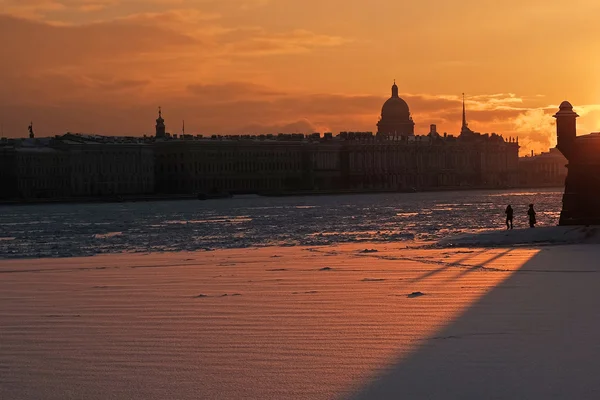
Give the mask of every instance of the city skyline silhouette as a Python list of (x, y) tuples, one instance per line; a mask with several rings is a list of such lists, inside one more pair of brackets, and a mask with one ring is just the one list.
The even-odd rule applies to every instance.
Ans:
[[(42, 2), (2, 1), (1, 34), (5, 58), (12, 61), (0, 66), (4, 87), (0, 93), (2, 131), (6, 137), (21, 137), (29, 121), (35, 121), (37, 137), (71, 132), (111, 135), (140, 135), (153, 133), (147, 121), (154, 117), (156, 106), (162, 104), (178, 131), (184, 119), (188, 133), (214, 134), (371, 131), (390, 81), (395, 78), (401, 95), (410, 105), (417, 133), (426, 133), (431, 122), (443, 132), (458, 133), (460, 126), (461, 93), (466, 92), (470, 121), (480, 131), (520, 137), (524, 155), (533, 149), (537, 154), (555, 145), (551, 114), (565, 97), (580, 109), (579, 129), (583, 133), (598, 130), (600, 115), (598, 103), (598, 79), (586, 55), (591, 53), (595, 42), (585, 39), (597, 5), (591, 1), (580, 1), (571, 9), (558, 2), (511, 2), (491, 6), (470, 0), (449, 6), (443, 1), (430, 0), (407, 7), (398, 2), (376, 1), (368, 6), (355, 1), (287, 2), (285, 7), (273, 1), (236, 0), (229, 2), (142, 3), (125, 0), (77, 4), (64, 0), (55, 0), (53, 8)], [(569, 35), (559, 35), (555, 27), (558, 20)], [(555, 62), (558, 57), (567, 57), (568, 62)]]
[(417, 0), (0, 0), (0, 293), (0, 400), (124, 399), (390, 400), (395, 399), (591, 399), (599, 397), (600, 320), (598, 310), (600, 259), (600, 84), (597, 25), (598, 0)]

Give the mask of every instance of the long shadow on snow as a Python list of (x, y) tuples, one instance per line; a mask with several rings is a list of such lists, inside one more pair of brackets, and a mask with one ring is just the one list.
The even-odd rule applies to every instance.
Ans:
[(600, 398), (600, 300), (598, 274), (600, 270), (600, 246), (576, 246), (545, 248), (530, 259), (507, 279), (483, 297), (456, 320), (427, 340), (411, 354), (401, 359), (347, 398), (354, 400), (365, 399), (581, 399)]

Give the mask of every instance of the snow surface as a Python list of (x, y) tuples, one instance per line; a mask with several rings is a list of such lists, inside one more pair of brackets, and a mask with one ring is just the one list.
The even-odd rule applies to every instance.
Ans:
[[(209, 202), (173, 202), (85, 205), (56, 205), (0, 208), (0, 257), (0, 285), (0, 399), (231, 399), (297, 400), (346, 399), (600, 399), (600, 310), (599, 304), (600, 243), (597, 227), (556, 227), (561, 192), (541, 192), (489, 192), (230, 200)], [(505, 204), (514, 205), (517, 230), (501, 230)], [(540, 226), (525, 229), (527, 203), (536, 203)], [(415, 240), (437, 241), (437, 245), (414, 246)], [(36, 258), (26, 257), (94, 256), (98, 257)], [(592, 243), (588, 244), (541, 246), (542, 244)]]
[(436, 245), (440, 247), (503, 247), (517, 245), (548, 245), (589, 243), (600, 244), (600, 227), (596, 226), (553, 226), (551, 227), (541, 227), (510, 230), (497, 230), (489, 232), (482, 232), (474, 234), (464, 234), (443, 238), (438, 241)]
[(322, 400), (329, 399), (474, 399), (600, 399), (600, 310), (598, 306), (600, 245), (548, 246), (540, 248), (417, 249), (395, 244), (354, 244), (319, 247), (274, 247), (255, 249), (229, 249), (194, 253), (112, 254), (86, 258), (0, 260), (0, 398), (13, 400), (196, 399)]

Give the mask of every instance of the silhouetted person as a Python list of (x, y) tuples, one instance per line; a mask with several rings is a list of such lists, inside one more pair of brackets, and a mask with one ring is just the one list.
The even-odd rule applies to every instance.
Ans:
[(508, 205), (505, 211), (506, 215), (506, 222), (507, 230), (509, 229), (513, 229), (513, 210), (511, 206), (512, 205)]
[(536, 222), (536, 213), (533, 207), (533, 204), (531, 204), (530, 203), (529, 208), (527, 213), (529, 217), (529, 222), (530, 228), (533, 228), (535, 226)]

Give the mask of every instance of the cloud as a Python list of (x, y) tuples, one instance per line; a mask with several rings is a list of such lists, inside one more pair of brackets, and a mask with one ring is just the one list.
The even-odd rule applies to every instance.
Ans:
[[(13, 129), (16, 134), (25, 134), (24, 121), (34, 120), (41, 136), (69, 131), (109, 134), (133, 135), (152, 134), (157, 105), (162, 105), (168, 129), (173, 133), (179, 133), (182, 119), (186, 121), (186, 131), (190, 133), (215, 134), (306, 133), (332, 131), (375, 131), (381, 107), (387, 97), (381, 96), (288, 92), (249, 82), (223, 82), (216, 84), (202, 83), (190, 85), (180, 96), (142, 99), (133, 105), (131, 101), (119, 101), (120, 96), (103, 99), (79, 97), (53, 106), (42, 105), (34, 109), (24, 106), (7, 107), (4, 117), (5, 133)], [(553, 115), (557, 106), (527, 108), (526, 104), (512, 109), (493, 101), (498, 95), (482, 96), (477, 101), (469, 100), (473, 110), (468, 109), (469, 126), (475, 131), (500, 133), (505, 137), (520, 137), (521, 154), (546, 151), (556, 143)], [(417, 133), (426, 134), (430, 123), (438, 124), (438, 131), (459, 134), (463, 102), (458, 96), (422, 94), (401, 95), (409, 103), (416, 125)], [(58, 80), (54, 82), (59, 88), (70, 84), (107, 92), (128, 93), (139, 91), (152, 83), (144, 80), (119, 81), (110, 79), (110, 75), (93, 75), (76, 84)], [(600, 118), (600, 105), (588, 105), (576, 109), (582, 114), (580, 127), (589, 122), (588, 117)], [(19, 124), (14, 116), (21, 116)]]
[(254, 124), (240, 127), (228, 132), (232, 134), (267, 134), (290, 133), (302, 133), (307, 134), (315, 132), (324, 132), (328, 129), (321, 129), (324, 127), (319, 127), (307, 119), (301, 119), (301, 120), (285, 123), (268, 125)]
[(551, 115), (554, 114), (543, 109), (532, 109), (521, 113), (513, 119), (515, 133), (520, 134), (521, 146), (532, 149), (547, 149), (556, 146), (556, 133), (555, 122)]
[(37, 19), (41, 19), (49, 12), (67, 9), (62, 2), (55, 0), (0, 0), (0, 5), (4, 14), (26, 18)]
[(589, 105), (576, 106), (574, 107), (575, 111), (580, 115), (578, 122), (578, 133), (581, 134), (592, 132), (596, 132), (600, 131), (600, 104), (593, 104)]
[[(79, 25), (58, 25), (0, 14), (0, 45), (3, 49), (3, 58), (11, 61), (0, 64), (0, 72), (4, 78), (0, 84), (0, 100), (8, 103), (21, 104), (62, 103), (86, 97), (92, 101), (101, 102), (112, 96), (113, 91), (139, 88), (138, 92), (131, 92), (129, 99), (121, 98), (112, 101), (121, 102), (126, 101), (135, 102), (141, 97), (173, 96), (191, 91), (212, 93), (213, 99), (234, 94), (239, 98), (244, 91), (243, 84), (227, 83), (228, 87), (199, 83), (197, 81), (228, 69), (236, 72), (244, 62), (239, 57), (307, 51), (318, 46), (332, 46), (343, 41), (304, 31), (296, 31), (272, 33), (260, 28), (240, 28), (226, 29), (211, 23), (219, 19), (218, 15), (192, 10), (173, 10), (163, 13), (138, 13), (115, 19)], [(36, 0), (22, 6), (48, 8), (57, 7), (53, 1)], [(199, 30), (178, 29), (189, 25), (204, 26)], [(254, 89), (249, 91), (256, 95), (274, 94), (272, 90), (261, 93)], [(260, 43), (267, 43), (262, 49)]]
[(249, 100), (260, 98), (269, 97), (284, 96), (286, 93), (269, 88), (265, 86), (246, 82), (226, 82), (218, 84), (193, 84), (188, 86), (188, 90), (195, 99), (214, 103), (226, 101), (227, 102), (244, 99)]
[[(403, 36), (388, 36), (377, 27), (385, 41), (354, 40), (352, 35), (364, 28), (357, 25), (336, 31), (327, 24), (317, 23), (322, 16), (302, 15), (293, 24), (283, 20), (265, 20), (261, 7), (286, 11), (273, 1), (250, 0), (0, 0), (3, 12), (10, 15), (0, 15), (0, 42), (6, 62), (0, 64), (0, 115), (6, 132), (13, 136), (25, 135), (28, 122), (34, 118), (39, 136), (74, 131), (135, 135), (152, 134), (157, 106), (163, 105), (169, 129), (176, 133), (185, 118), (187, 131), (201, 133), (261, 133), (331, 131), (374, 131), (386, 94), (372, 94), (380, 76), (398, 70), (405, 75), (407, 85), (419, 80), (402, 95), (409, 105), (418, 133), (427, 133), (430, 123), (437, 123), (439, 132), (458, 133), (461, 124), (462, 98), (459, 94), (447, 95), (456, 89), (450, 82), (457, 77), (445, 70), (442, 78), (428, 77), (426, 71), (440, 72), (423, 61), (412, 49), (423, 46), (421, 42), (398, 42), (397, 47), (406, 59), (394, 66), (389, 43)], [(486, 81), (484, 85), (466, 96), (468, 124), (475, 131), (500, 133), (506, 136), (519, 136), (524, 152), (546, 150), (555, 143), (552, 113), (557, 109), (536, 87), (528, 91), (509, 85), (507, 89), (499, 88), (482, 72), (472, 78)], [(591, 104), (578, 107), (580, 133), (598, 129), (600, 107)], [(451, 60), (444, 68), (472, 70), (486, 68), (487, 58), (473, 62), (431, 50), (427, 52), (432, 57)], [(338, 18), (331, 25), (345, 25)], [(370, 52), (381, 47), (381, 53)]]
[(61, 14), (72, 14), (70, 13), (80, 14), (97, 13), (111, 6), (118, 5), (123, 0), (0, 0), (0, 4), (3, 14), (40, 21), (51, 22), (62, 24), (66, 22), (62, 19), (54, 20), (52, 16), (58, 17)]
[(214, 12), (206, 12), (196, 9), (170, 9), (170, 10), (159, 12), (150, 12), (136, 13), (112, 19), (109, 21), (119, 21), (142, 25), (159, 26), (167, 27), (171, 29), (189, 34), (194, 31), (194, 25), (211, 21), (220, 20), (221, 14)]
[(226, 45), (231, 53), (237, 56), (260, 56), (278, 54), (291, 54), (307, 52), (316, 48), (340, 46), (351, 42), (351, 40), (336, 36), (318, 34), (305, 30), (294, 30), (287, 32), (271, 33), (259, 28), (250, 28), (248, 29), (240, 29), (232, 31), (228, 34), (221, 37), (225, 39), (223, 44)]
[(240, 9), (244, 10), (248, 10), (258, 8), (264, 7), (265, 6), (271, 2), (271, 0), (244, 0), (240, 2)]
[(80, 65), (90, 62), (109, 62), (116, 59), (131, 58), (156, 49), (185, 46), (191, 46), (196, 43), (193, 38), (176, 32), (155, 27), (114, 22), (77, 26), (52, 26), (48, 24), (10, 17), (0, 15), (0, 45), (3, 49), (3, 56), (11, 63), (2, 63), (2, 69), (22, 71), (36, 71)]
[[(141, 13), (80, 25), (55, 25), (0, 14), (0, 41), (5, 59), (10, 59), (11, 63), (3, 63), (2, 69), (12, 68), (17, 71), (59, 68), (64, 69), (71, 66), (93, 68), (85, 62), (109, 64), (119, 63), (120, 68), (127, 67), (126, 62), (134, 63), (142, 58), (146, 61), (154, 60), (152, 67), (147, 65), (146, 69), (158, 68), (168, 60), (176, 61), (183, 59), (217, 63), (221, 60), (233, 60), (241, 57), (286, 54), (306, 52), (322, 47), (340, 46), (349, 41), (340, 37), (319, 34), (304, 30), (293, 30), (285, 32), (271, 32), (259, 27), (240, 27), (228, 28), (209, 21), (219, 20), (219, 14), (190, 10), (174, 10), (158, 13)], [(51, 2), (46, 7), (58, 7), (57, 3)]]

